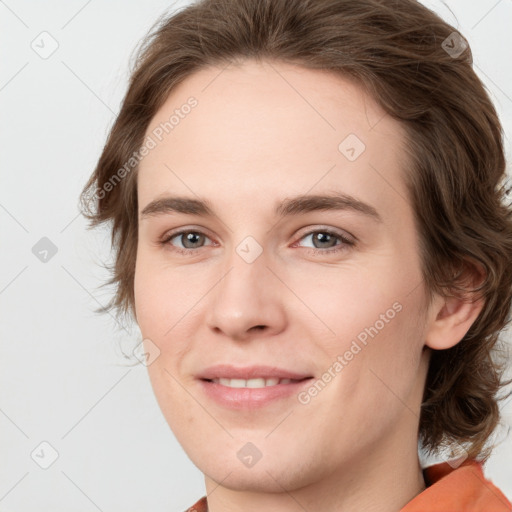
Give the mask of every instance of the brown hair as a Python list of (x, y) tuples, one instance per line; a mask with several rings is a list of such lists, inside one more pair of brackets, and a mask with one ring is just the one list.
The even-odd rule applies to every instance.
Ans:
[(137, 158), (148, 124), (175, 86), (199, 69), (213, 65), (223, 66), (250, 58), (279, 60), (308, 68), (328, 70), (355, 80), (393, 117), (406, 127), (410, 169), (404, 170), (420, 241), (423, 277), (431, 300), (434, 292), (461, 296), (469, 290), (469, 278), (478, 266), (486, 275), (474, 292), (484, 298), (485, 306), (462, 341), (452, 348), (432, 352), (420, 415), (419, 437), (429, 454), (454, 441), (465, 446), (469, 457), (485, 460), (493, 448), (484, 446), (500, 420), (497, 394), (502, 386), (503, 365), (496, 360), (499, 333), (508, 324), (512, 295), (512, 211), (505, 201), (505, 163), (501, 125), (489, 96), (472, 68), (472, 53), (455, 29), (415, 0), (207, 0), (190, 5), (170, 17), (159, 20), (139, 49), (126, 96), (97, 165), (81, 195), (83, 213), (90, 221), (90, 228), (110, 220), (115, 258), (112, 277), (106, 284), (116, 284), (116, 293), (106, 309), (115, 309), (118, 314), (134, 314), (134, 275), (138, 232)]

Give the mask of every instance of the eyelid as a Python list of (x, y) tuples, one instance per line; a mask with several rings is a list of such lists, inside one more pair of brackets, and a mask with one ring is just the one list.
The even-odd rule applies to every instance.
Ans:
[[(304, 249), (310, 252), (327, 254), (341, 252), (355, 245), (358, 241), (356, 237), (350, 233), (330, 226), (315, 225), (311, 225), (302, 229), (296, 237), (296, 241), (292, 245), (293, 248), (304, 238), (312, 235), (316, 233), (326, 233), (336, 237), (342, 241), (331, 248), (316, 248), (306, 247)], [(205, 248), (205, 246), (194, 249), (183, 248), (173, 246), (170, 242), (172, 239), (181, 235), (192, 232), (206, 237), (212, 240), (212, 238), (206, 233), (204, 228), (198, 228), (190, 226), (168, 231), (164, 233), (158, 243), (164, 246), (171, 246), (173, 251), (184, 254), (193, 254), (199, 252), (199, 250)], [(209, 245), (215, 245), (215, 242)]]
[(357, 243), (357, 238), (350, 233), (344, 230), (337, 228), (325, 225), (311, 225), (306, 227), (301, 230), (297, 236), (298, 240), (303, 238), (308, 235), (318, 232), (324, 232), (332, 234), (345, 239), (350, 242)]
[[(174, 230), (168, 230), (159, 238), (158, 243), (165, 245), (169, 244), (170, 240), (178, 236), (191, 232), (198, 234), (203, 235), (211, 240), (213, 238), (206, 232), (205, 228), (201, 227), (187, 226), (189, 227), (177, 228)], [(188, 249), (189, 251), (193, 251), (195, 249)]]

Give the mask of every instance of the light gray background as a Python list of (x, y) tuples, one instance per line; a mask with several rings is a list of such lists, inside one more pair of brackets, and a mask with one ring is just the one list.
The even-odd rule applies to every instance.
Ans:
[[(1, 330), (0, 363), (0, 512), (49, 511), (182, 511), (204, 494), (204, 479), (179, 446), (158, 409), (144, 366), (123, 366), (122, 346), (126, 352), (139, 340), (137, 328), (125, 332), (109, 315), (95, 316), (93, 309), (108, 301), (108, 290), (97, 288), (108, 276), (99, 264), (110, 259), (108, 231), (87, 232), (85, 220), (77, 213), (78, 194), (94, 167), (126, 88), (130, 54), (155, 20), (173, 4), (162, 0), (128, 1), (0, 1), (1, 64), (0, 69), (0, 103), (1, 185), (0, 192), (1, 252), (0, 299)], [(486, 84), (499, 111), (507, 136), (507, 158), (511, 159), (510, 136), (512, 129), (512, 0), (451, 0), (423, 2), (456, 26), (469, 41), (474, 52), (475, 69)], [(512, 435), (507, 436), (485, 467), (486, 474), (512, 499)], [(31, 249), (43, 237), (50, 238), (58, 252), (45, 263), (36, 258)], [(59, 46), (46, 60), (32, 49), (31, 44), (52, 48), (50, 38), (39, 35), (46, 30)], [(49, 460), (50, 450), (39, 444), (46, 440), (59, 454), (49, 469), (42, 469), (35, 461)], [(504, 407), (505, 421), (512, 425), (512, 400)], [(189, 2), (175, 3), (170, 12)]]

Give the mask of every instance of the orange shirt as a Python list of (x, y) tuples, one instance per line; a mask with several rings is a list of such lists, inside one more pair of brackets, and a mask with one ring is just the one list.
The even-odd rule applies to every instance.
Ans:
[[(455, 469), (446, 462), (437, 464), (424, 468), (423, 473), (427, 488), (403, 507), (399, 512), (512, 512), (512, 504), (498, 488), (489, 480), (484, 477), (481, 463), (475, 460), (467, 460)], [(205, 495), (195, 504), (185, 512), (209, 512)]]

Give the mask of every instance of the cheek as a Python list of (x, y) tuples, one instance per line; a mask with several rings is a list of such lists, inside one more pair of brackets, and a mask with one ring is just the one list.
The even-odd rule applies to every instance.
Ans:
[(397, 328), (396, 324), (401, 322), (406, 304), (409, 310), (415, 308), (414, 302), (415, 297), (410, 294), (411, 288), (404, 281), (395, 278), (396, 272), (391, 265), (384, 269), (368, 261), (367, 265), (348, 265), (340, 268), (320, 269), (308, 272), (308, 277), (287, 275), (295, 294), (303, 300), (298, 302), (294, 297), (290, 297), (291, 304), (296, 304), (295, 316), (300, 323), (304, 323), (306, 318), (310, 320), (307, 324), (321, 335), (326, 348), (331, 354), (349, 349), (352, 341), (358, 339), (362, 345), (369, 340), (386, 338), (386, 334)]
[(194, 293), (195, 287), (191, 279), (191, 275), (186, 276), (183, 269), (173, 269), (165, 268), (161, 261), (157, 261), (144, 253), (144, 251), (139, 251), (134, 279), (134, 296), (137, 315), (137, 321), (142, 333), (145, 337), (161, 339), (170, 334), (170, 330), (193, 304)]
[(160, 268), (158, 263), (142, 254), (138, 259), (134, 279), (134, 294), (138, 325), (145, 345), (145, 351), (158, 350), (158, 356), (147, 367), (148, 373), (155, 397), (166, 420), (173, 430), (177, 429), (186, 433), (198, 415), (190, 398), (178, 381), (182, 380), (179, 370), (181, 363), (189, 348), (184, 330), (190, 329), (191, 316), (189, 311), (194, 303), (184, 297), (183, 290), (188, 288), (186, 280), (180, 278), (180, 272), (171, 271)]
[(183, 362), (193, 347), (191, 333), (197, 332), (195, 308), (200, 298), (206, 294), (207, 287), (202, 278), (191, 274), (187, 266), (169, 268), (165, 263), (141, 251), (135, 271), (134, 282), (134, 296), (137, 315), (137, 322), (143, 339), (151, 340), (156, 347), (159, 355), (147, 368), (157, 397), (164, 407), (167, 399), (170, 403), (183, 401), (178, 384), (172, 377), (182, 380)]
[[(390, 424), (392, 419), (406, 412), (406, 403), (409, 410), (414, 410), (421, 397), (417, 394), (419, 384), (423, 382), (423, 370), (421, 366), (423, 341), (423, 331), (420, 319), (422, 315), (420, 294), (416, 293), (393, 301), (396, 296), (391, 296), (380, 304), (367, 302), (368, 311), (365, 322), (360, 316), (363, 323), (352, 327), (353, 335), (344, 342), (345, 351), (342, 355), (346, 365), (343, 371), (346, 383), (339, 383), (339, 393), (345, 395), (345, 390), (351, 390), (353, 396), (344, 396), (343, 401), (352, 403), (355, 408), (374, 411), (372, 423), (378, 418), (382, 425)], [(366, 421), (364, 411), (361, 415), (361, 421)]]
[(401, 404), (395, 395), (406, 397), (417, 378), (423, 344), (424, 301), (421, 294), (423, 289), (420, 285), (412, 291), (411, 280), (397, 279), (398, 268), (390, 265), (385, 272), (376, 272), (377, 276), (349, 271), (338, 279), (332, 279), (324, 295), (308, 292), (307, 302), (329, 328), (330, 334), (322, 339), (320, 349), (330, 356), (323, 361), (324, 370), (340, 376), (333, 379), (336, 397), (331, 396), (330, 400), (341, 401), (356, 409), (363, 407), (379, 407), (387, 403), (392, 408)]

